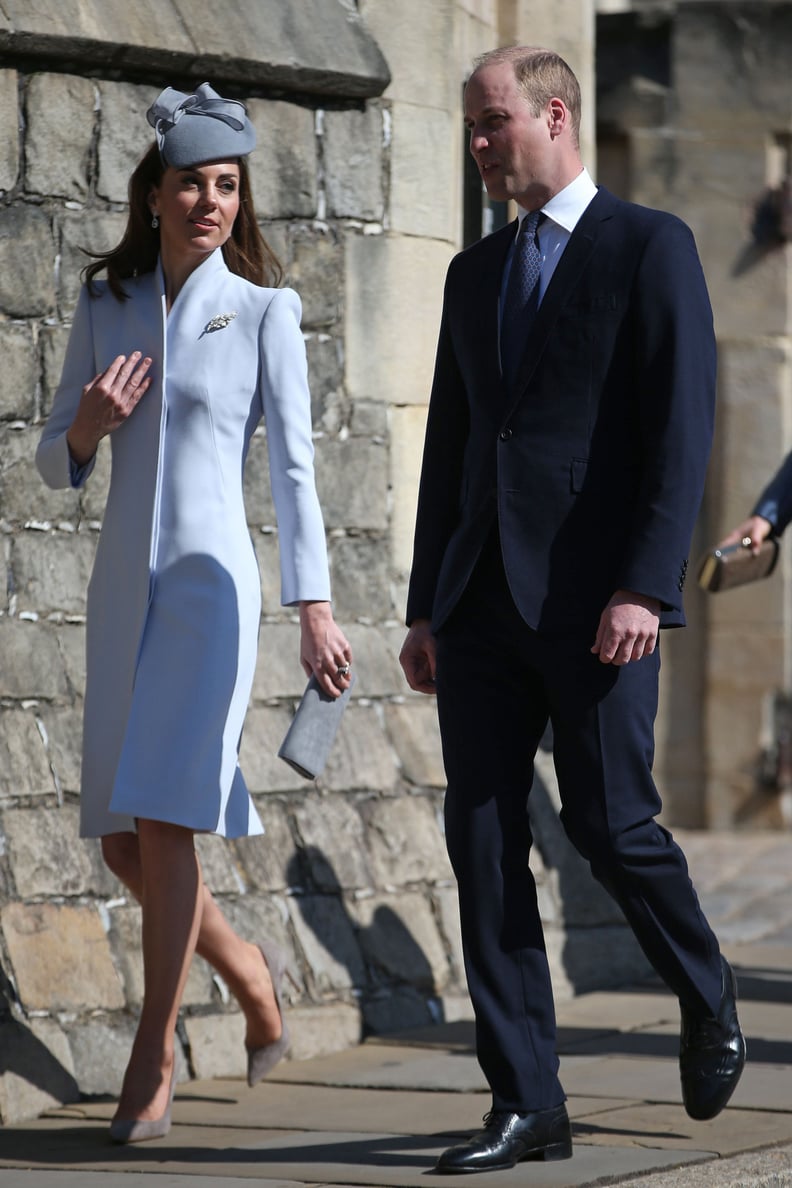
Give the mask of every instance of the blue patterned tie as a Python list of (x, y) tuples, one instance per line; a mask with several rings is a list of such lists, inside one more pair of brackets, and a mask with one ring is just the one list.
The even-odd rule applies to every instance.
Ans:
[(514, 250), (503, 310), (500, 342), (502, 371), (508, 385), (513, 385), (524, 351), (526, 340), (537, 310), (542, 259), (537, 236), (537, 229), (543, 213), (538, 210), (528, 214), (523, 220)]

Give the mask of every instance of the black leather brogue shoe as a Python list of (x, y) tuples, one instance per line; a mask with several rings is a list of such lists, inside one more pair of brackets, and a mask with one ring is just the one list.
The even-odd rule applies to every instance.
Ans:
[(717, 1016), (697, 1017), (683, 1007), (680, 1043), (680, 1068), (683, 1102), (687, 1114), (696, 1121), (713, 1119), (726, 1105), (737, 1085), (746, 1060), (746, 1043), (739, 1024), (736, 1007), (737, 988), (735, 975), (725, 958), (721, 958), (723, 973), (723, 991)]
[(438, 1159), (435, 1170), (442, 1173), (482, 1172), (509, 1169), (524, 1160), (558, 1160), (570, 1158), (572, 1154), (571, 1130), (566, 1108), (563, 1104), (555, 1108), (523, 1114), (494, 1110), (484, 1117), (484, 1128), (474, 1134), (465, 1143), (449, 1148)]

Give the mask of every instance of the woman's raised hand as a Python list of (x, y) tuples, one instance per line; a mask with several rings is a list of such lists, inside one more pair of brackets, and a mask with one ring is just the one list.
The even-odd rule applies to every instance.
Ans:
[(134, 351), (128, 356), (119, 354), (107, 368), (84, 387), (74, 420), (66, 435), (70, 453), (77, 465), (84, 465), (92, 458), (101, 439), (113, 431), (127, 419), (151, 384), (151, 376), (147, 374), (152, 362), (151, 357), (142, 357), (141, 351)]

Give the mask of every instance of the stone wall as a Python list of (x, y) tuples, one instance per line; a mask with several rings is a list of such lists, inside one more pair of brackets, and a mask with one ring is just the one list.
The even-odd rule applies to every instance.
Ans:
[[(42, 21), (43, 6), (8, 3), (0, 20), (0, 450), (0, 529), (6, 585), (0, 604), (0, 1122), (32, 1115), (53, 1101), (118, 1090), (140, 1003), (139, 911), (103, 867), (97, 844), (78, 839), (79, 742), (84, 678), (84, 594), (101, 523), (108, 476), (107, 449), (84, 492), (49, 492), (38, 479), (32, 455), (57, 382), (85, 254), (114, 244), (123, 230), (126, 178), (148, 140), (144, 111), (165, 81), (185, 86), (208, 78), (247, 97), (260, 140), (250, 166), (263, 229), (302, 298), (315, 424), (317, 479), (327, 526), (335, 609), (354, 646), (358, 683), (329, 766), (317, 785), (302, 782), (275, 754), (302, 686), (296, 621), (278, 603), (277, 532), (268, 484), (265, 431), (254, 437), (245, 480), (250, 529), (260, 561), (263, 595), (260, 658), (240, 759), (268, 832), (262, 840), (198, 840), (206, 880), (236, 927), (252, 940), (269, 934), (287, 949), (295, 981), (286, 989), (296, 1058), (353, 1044), (367, 1031), (408, 1027), (468, 1015), (453, 882), (442, 838), (442, 771), (433, 703), (407, 691), (397, 662), (425, 413), (445, 268), (459, 241), (463, 138), (459, 109), (461, 88), (471, 57), (499, 41), (495, 1), (363, 0), (356, 15), (346, 0), (312, 0), (298, 9), (308, 29), (284, 31), (284, 6), (276, 0), (239, 2), (228, 35), (232, 48), (206, 44), (204, 3), (171, 0), (126, 23), (127, 6), (109, 2), (90, 26), (80, 5), (52, 5), (55, 22)], [(557, 991), (562, 995), (627, 978), (645, 966), (615, 909), (595, 887), (560, 832), (549, 756), (542, 755), (535, 794), (535, 866)], [(244, 1074), (243, 1022), (222, 982), (196, 958), (179, 1027), (182, 1077)], [(265, 14), (275, 17), (267, 53), (252, 58), (249, 48)], [(163, 74), (161, 45), (171, 45), (180, 76)], [(333, 32), (324, 58), (317, 48), (316, 22)], [(583, 59), (589, 6), (581, 0), (579, 52)]]
[[(623, 10), (613, 19), (632, 23), (614, 34), (600, 21), (600, 60), (604, 63), (599, 110), (606, 142), (620, 150), (621, 161), (608, 160), (611, 176), (600, 178), (630, 199), (679, 214), (693, 229), (712, 298), (719, 362), (716, 432), (704, 503), (692, 550), (694, 559), (749, 514), (759, 493), (792, 445), (792, 247), (756, 236), (756, 210), (761, 197), (792, 173), (792, 80), (788, 68), (792, 46), (792, 3), (714, 3), (709, 0), (680, 0), (671, 6), (636, 3), (631, 19)], [(665, 794), (666, 818), (674, 824), (714, 828), (759, 824), (790, 827), (789, 781), (782, 789), (764, 777), (777, 761), (779, 736), (772, 719), (775, 693), (792, 689), (792, 567), (786, 542), (780, 567), (768, 582), (709, 597), (689, 582), (685, 593), (689, 628), (664, 637), (657, 770)]]

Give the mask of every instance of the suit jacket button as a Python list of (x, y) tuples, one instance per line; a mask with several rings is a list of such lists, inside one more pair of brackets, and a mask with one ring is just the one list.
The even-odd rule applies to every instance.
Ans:
[(505, 441), (509, 440), (513, 435), (513, 431), (507, 428), (500, 432), (500, 440)]

